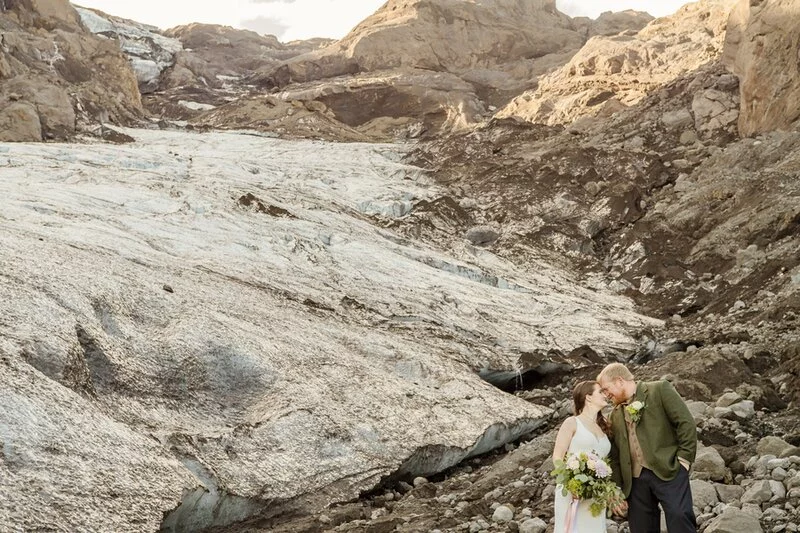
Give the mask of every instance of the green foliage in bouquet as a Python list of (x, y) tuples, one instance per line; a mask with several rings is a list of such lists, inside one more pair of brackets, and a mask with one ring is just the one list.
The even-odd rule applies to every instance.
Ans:
[(590, 451), (589, 453), (571, 454), (563, 460), (554, 461), (555, 467), (551, 473), (556, 479), (556, 483), (562, 486), (563, 495), (571, 494), (575, 498), (579, 500), (591, 500), (590, 509), (593, 516), (597, 516), (605, 510), (625, 498), (619, 488), (611, 479), (611, 468), (607, 460)]

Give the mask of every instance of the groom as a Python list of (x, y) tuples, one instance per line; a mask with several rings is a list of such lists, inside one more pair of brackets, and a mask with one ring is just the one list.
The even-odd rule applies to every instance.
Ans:
[(621, 363), (612, 363), (604, 368), (597, 379), (602, 391), (615, 405), (610, 418), (613, 439), (611, 457), (614, 481), (621, 487), (626, 498), (614, 512), (623, 513), (627, 507), (631, 533), (660, 533), (660, 504), (664, 511), (668, 533), (697, 533), (688, 472), (696, 456), (697, 442), (695, 422), (686, 405), (671, 383), (666, 381), (636, 382), (631, 372)]

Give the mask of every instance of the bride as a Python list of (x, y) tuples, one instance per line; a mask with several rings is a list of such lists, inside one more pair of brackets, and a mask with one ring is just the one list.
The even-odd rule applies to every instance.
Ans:
[[(553, 453), (553, 460), (564, 460), (567, 454), (593, 451), (601, 457), (606, 457), (612, 448), (607, 433), (610, 425), (600, 411), (608, 404), (606, 398), (597, 382), (593, 381), (585, 381), (578, 384), (573, 391), (574, 411), (576, 415), (566, 419), (558, 431)], [(602, 512), (599, 516), (592, 516), (589, 499), (579, 503), (576, 517), (567, 532), (567, 515), (573, 499), (571, 493), (563, 497), (560, 484), (556, 489), (554, 512), (555, 516), (555, 524), (554, 533), (606, 533), (606, 513)]]

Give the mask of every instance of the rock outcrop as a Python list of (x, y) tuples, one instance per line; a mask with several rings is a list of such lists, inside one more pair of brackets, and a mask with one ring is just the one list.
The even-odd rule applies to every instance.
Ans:
[(800, 5), (790, 0), (782, 1), (757, 2), (742, 0), (737, 5), (731, 16), (727, 34), (725, 55), (729, 65), (740, 78), (741, 106), (739, 129), (743, 137), (771, 131), (791, 129), (800, 118), (800, 20)]
[(248, 127), (267, 130), (288, 137), (298, 136), (334, 140), (362, 140), (385, 141), (414, 138), (444, 130), (453, 131), (466, 128), (482, 119), (484, 107), (467, 82), (452, 74), (403, 69), (377, 72), (355, 76), (290, 85), (280, 92), (270, 96), (246, 96), (193, 119), (193, 124), (206, 127), (231, 128)]
[(78, 130), (84, 130), (103, 123), (130, 124), (142, 117), (141, 100), (134, 75), (126, 58), (120, 52), (116, 42), (96, 37), (84, 29), (77, 12), (66, 0), (25, 0), (6, 4), (0, 16), (0, 122), (5, 126), (0, 133), (0, 139), (7, 141), (22, 141), (69, 138)]
[(161, 87), (167, 89), (186, 84), (184, 70), (188, 70), (203, 84), (213, 87), (221, 86), (225, 81), (236, 80), (250, 75), (257, 70), (274, 66), (296, 54), (292, 49), (283, 45), (273, 36), (262, 36), (252, 31), (240, 30), (224, 26), (204, 24), (191, 24), (166, 30), (165, 34), (179, 41), (185, 50), (178, 58), (172, 72), (165, 76)]
[[(295, 105), (289, 100), (280, 101), (269, 96), (255, 95), (247, 79), (258, 70), (276, 66), (288, 59), (317, 49), (332, 41), (320, 39), (282, 44), (273, 36), (262, 36), (250, 31), (239, 30), (224, 26), (201, 24), (191, 24), (166, 30), (165, 34), (180, 40), (184, 48), (176, 55), (174, 64), (162, 76), (158, 92), (144, 99), (144, 104), (150, 112), (161, 118), (189, 120), (195, 125), (205, 127), (239, 128), (246, 127), (271, 131), (289, 137), (323, 138), (347, 140), (354, 140), (343, 124), (333, 124), (323, 132), (314, 130), (315, 125), (296, 122), (300, 117), (294, 115)], [(239, 112), (247, 108), (247, 117)], [(357, 133), (358, 140), (368, 138)], [(260, 105), (266, 100), (275, 104)], [(326, 118), (314, 117), (324, 122)]]
[(646, 12), (631, 10), (625, 10), (618, 12), (604, 11), (597, 19), (593, 19), (586, 17), (579, 17), (573, 18), (573, 25), (585, 38), (585, 40), (598, 35), (605, 36), (610, 36), (643, 28), (655, 18)]
[(359, 72), (403, 68), (421, 69), (467, 75), (471, 72), (494, 71), (499, 75), (509, 66), (528, 60), (580, 48), (582, 38), (572, 27), (570, 18), (558, 12), (552, 0), (521, 1), (517, 0), (494, 0), (477, 4), (454, 0), (439, 1), (421, 0), (392, 0), (366, 19), (342, 40), (320, 51), (296, 58), (276, 73), (266, 73), (262, 81), (280, 87), (293, 82), (303, 82)]
[(179, 40), (162, 35), (156, 27), (142, 24), (137, 22), (108, 15), (100, 11), (81, 8), (77, 8), (83, 24), (90, 32), (116, 41), (123, 52), (127, 55), (136, 74), (140, 92), (143, 94), (151, 92), (158, 88), (161, 82), (162, 72), (175, 63), (175, 57), (183, 48)]
[(541, 78), (537, 88), (517, 97), (497, 114), (498, 118), (516, 117), (531, 122), (546, 124), (569, 124), (581, 117), (607, 116), (637, 103), (654, 91), (677, 78), (719, 58), (722, 52), (728, 17), (735, 0), (704, 0), (682, 7), (676, 14), (653, 21), (637, 33), (625, 32), (612, 36), (595, 36), (561, 68)]

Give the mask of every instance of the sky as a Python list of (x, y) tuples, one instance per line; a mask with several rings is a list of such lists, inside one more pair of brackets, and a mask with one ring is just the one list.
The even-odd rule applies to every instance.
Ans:
[[(227, 0), (221, 1), (197, 0), (73, 0), (74, 4), (99, 9), (109, 14), (153, 25), (163, 29), (193, 22), (211, 23), (253, 30), (261, 34), (276, 35), (282, 42), (317, 37), (342, 38), (356, 25), (383, 5), (386, 0)], [(686, 0), (557, 0), (558, 9), (572, 16), (589, 16), (594, 18), (604, 11), (616, 11), (631, 9), (646, 11), (655, 16), (671, 14), (684, 4)]]

